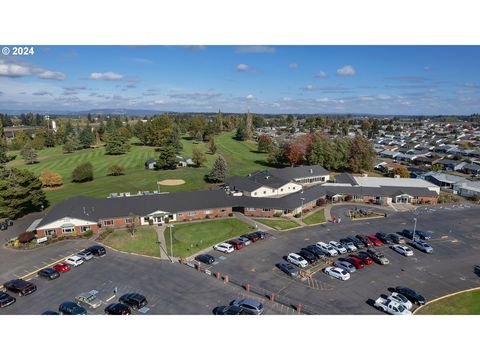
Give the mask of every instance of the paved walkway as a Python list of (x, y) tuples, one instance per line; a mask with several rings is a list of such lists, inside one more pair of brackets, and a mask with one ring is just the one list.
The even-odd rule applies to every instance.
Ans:
[(159, 257), (163, 260), (171, 260), (167, 252), (166, 242), (164, 234), (164, 229), (165, 231), (166, 227), (160, 226), (153, 226), (155, 229), (157, 233), (158, 238), (160, 245), (161, 252)]
[(246, 223), (252, 226), (257, 228), (258, 230), (268, 232), (272, 232), (272, 229), (261, 223), (256, 221), (252, 218), (245, 215), (244, 214), (239, 212), (234, 212), (234, 217), (241, 221)]

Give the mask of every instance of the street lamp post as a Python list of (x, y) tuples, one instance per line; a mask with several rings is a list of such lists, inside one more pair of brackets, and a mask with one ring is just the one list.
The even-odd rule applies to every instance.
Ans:
[(160, 193), (160, 181), (157, 181), (157, 185), (158, 193)]
[(170, 231), (170, 246), (171, 260), (173, 263), (173, 247), (172, 228), (175, 226), (171, 224), (169, 225)]
[(301, 220), (303, 223), (303, 207), (305, 199), (305, 198), (302, 197), (301, 200)]
[(415, 216), (414, 221), (414, 227), (412, 237), (412, 241), (416, 240), (415, 239), (416, 226), (417, 222), (417, 218)]

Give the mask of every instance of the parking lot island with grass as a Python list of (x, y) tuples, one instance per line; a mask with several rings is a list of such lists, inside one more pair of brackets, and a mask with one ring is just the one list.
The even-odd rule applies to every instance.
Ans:
[(299, 223), (293, 220), (289, 219), (273, 219), (255, 218), (255, 221), (259, 222), (267, 226), (277, 230), (289, 230), (295, 228), (300, 227)]
[(313, 213), (303, 217), (303, 222), (308, 225), (312, 225), (326, 223), (325, 212), (324, 208), (319, 210)]
[(141, 228), (137, 228), (132, 232), (127, 229), (121, 229), (115, 230), (106, 236), (101, 242), (106, 245), (117, 250), (136, 254), (156, 257), (160, 257), (160, 248), (157, 233), (153, 227), (143, 227)]
[(480, 289), (469, 291), (467, 291), (452, 295), (427, 304), (419, 309), (415, 314), (418, 315), (480, 315)]

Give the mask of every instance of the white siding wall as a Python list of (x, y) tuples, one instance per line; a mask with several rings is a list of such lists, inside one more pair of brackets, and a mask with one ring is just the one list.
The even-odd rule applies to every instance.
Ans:
[(90, 221), (80, 219), (72, 218), (65, 217), (65, 218), (60, 219), (51, 223), (47, 224), (37, 228), (37, 230), (43, 230), (48, 229), (57, 228), (61, 227), (66, 224), (71, 224), (75, 226), (83, 226), (94, 225), (98, 223)]

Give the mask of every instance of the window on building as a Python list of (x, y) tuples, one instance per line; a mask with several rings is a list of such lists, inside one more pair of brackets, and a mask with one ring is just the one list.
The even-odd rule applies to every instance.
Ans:
[(81, 226), (80, 228), (80, 232), (83, 233), (90, 230), (90, 226)]
[(135, 221), (132, 221), (135, 219), (131, 218), (125, 218), (125, 224), (131, 224)]
[(254, 211), (257, 209), (255, 208), (247, 208), (247, 211)]
[[(114, 225), (114, 221), (112, 220), (104, 220), (103, 223), (104, 226), (110, 226)], [(148, 217), (147, 220), (148, 222)]]
[(254, 192), (254, 195), (257, 195), (257, 192)]
[(269, 212), (272, 210), (268, 208), (263, 208), (262, 211), (265, 212)]
[(194, 216), (198, 213), (194, 211), (192, 212), (190, 212), (189, 214), (190, 216)]
[(266, 194), (266, 191), (263, 191), (263, 194)]
[(291, 188), (294, 190), (295, 190), (295, 187)]
[(148, 222), (149, 221), (149, 217), (145, 217), (143, 218), (145, 222)]
[(49, 230), (45, 230), (45, 234), (51, 236), (56, 235), (56, 233), (55, 229), (47, 229)]
[(178, 213), (177, 216), (181, 217), (182, 215), (183, 217), (183, 213)]
[(228, 209), (222, 209), (219, 211), (224, 212), (228, 211), (226, 210)]
[(212, 213), (212, 210), (207, 210), (206, 209), (205, 214), (207, 214), (207, 215)]
[(67, 227), (63, 227), (62, 229), (62, 233), (73, 233), (75, 232), (75, 228), (73, 226), (69, 226)]
[(282, 192), (285, 190), (282, 188), (279, 190)]

